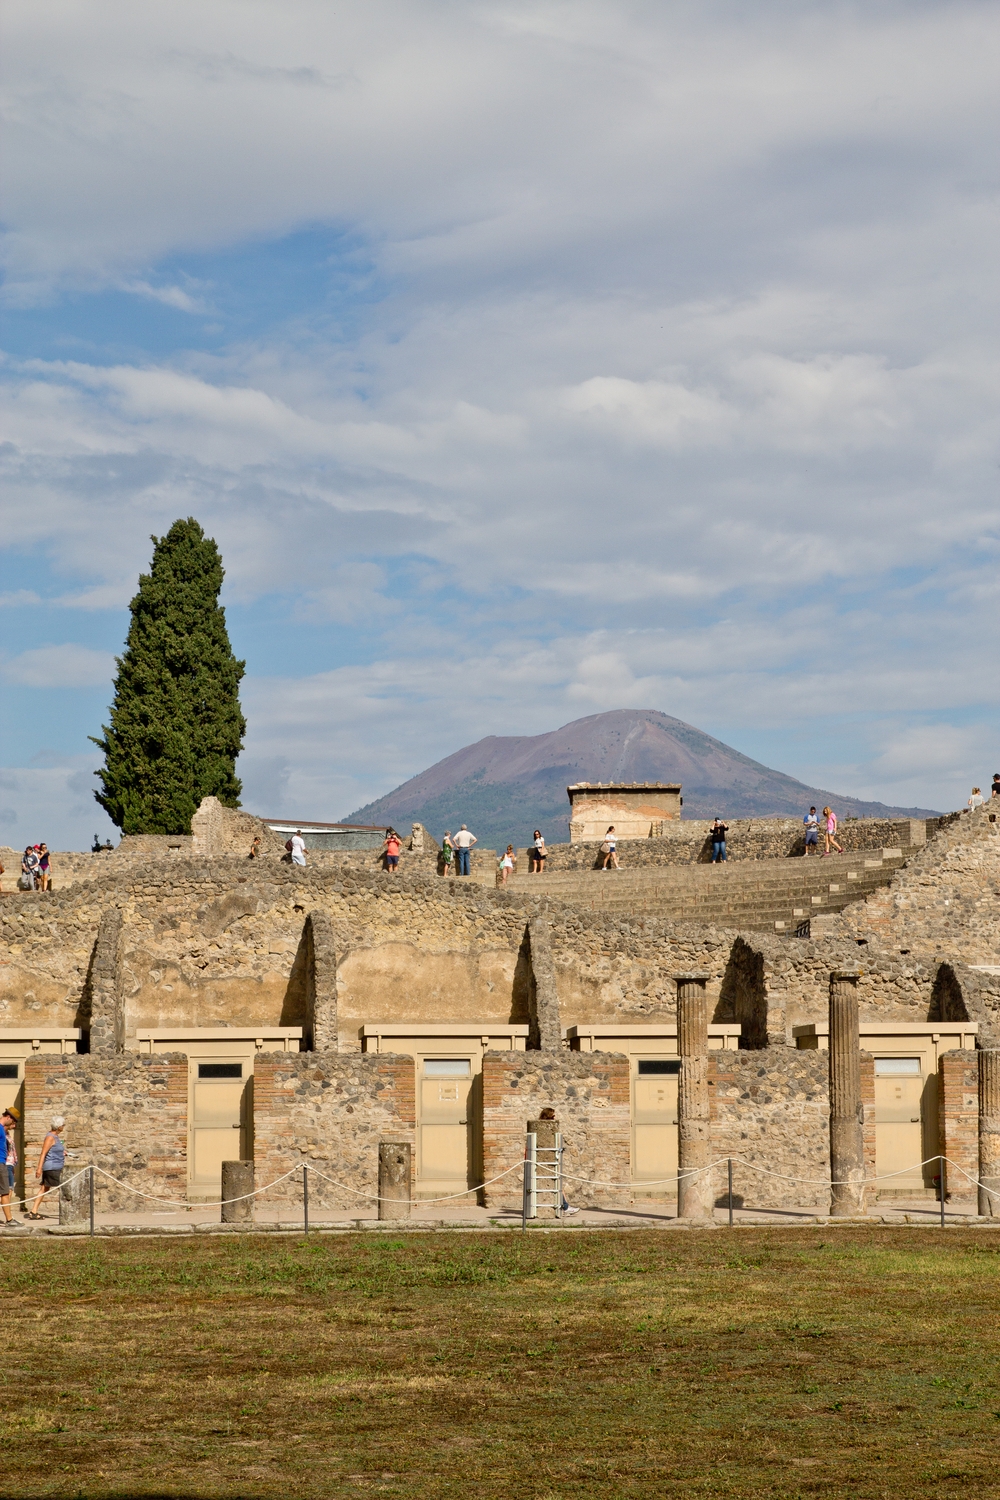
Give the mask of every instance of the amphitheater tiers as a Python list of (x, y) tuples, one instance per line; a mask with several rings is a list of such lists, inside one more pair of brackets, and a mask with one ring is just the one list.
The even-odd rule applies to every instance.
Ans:
[[(768, 819), (731, 825), (729, 868), (704, 864), (705, 825), (669, 822), (660, 836), (624, 843), (621, 872), (596, 871), (596, 844), (556, 846), (546, 875), (528, 875), (523, 855), (511, 883), (498, 889), (492, 851), (478, 851), (469, 880), (443, 875), (435, 841), (416, 825), (398, 875), (388, 875), (373, 852), (311, 854), (305, 870), (292, 865), (268, 829), (259, 860), (245, 857), (258, 820), (207, 801), (183, 839), (125, 839), (114, 853), (53, 857), (54, 891), (4, 894), (0, 908), (0, 1102), (24, 1105), (23, 1157), (36, 1149), (53, 1108), (67, 1116), (70, 1143), (138, 1189), (217, 1198), (222, 1160), (255, 1160), (259, 1172), (325, 1161), (344, 1191), (371, 1192), (381, 1140), (412, 1145), (418, 1197), (475, 1189), (487, 1167), (517, 1159), (527, 1120), (546, 1104), (558, 1111), (569, 1165), (591, 1183), (631, 1181), (634, 1195), (669, 1196), (677, 1159), (677, 982), (697, 975), (708, 997), (712, 1152), (739, 1150), (770, 1170), (829, 1177), (827, 1034), (831, 973), (856, 976), (869, 1177), (892, 1161), (915, 1170), (909, 1191), (933, 1194), (939, 1168), (918, 1166), (948, 1149), (969, 1154), (966, 1092), (976, 1048), (1000, 1048), (1000, 833), (990, 808), (931, 823), (845, 823), (844, 856), (801, 859), (801, 825)], [(761, 1177), (755, 1200), (764, 1206), (780, 1188)], [(514, 1195), (502, 1182), (491, 1202)]]

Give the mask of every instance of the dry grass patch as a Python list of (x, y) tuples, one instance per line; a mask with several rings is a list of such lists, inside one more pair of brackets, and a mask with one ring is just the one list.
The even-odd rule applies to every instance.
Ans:
[(1000, 1238), (985, 1232), (850, 1228), (837, 1230), (336, 1236), (277, 1241), (272, 1238), (15, 1243), (5, 1246), (4, 1495), (17, 1496), (329, 1497), (373, 1492), (402, 1497), (552, 1500), (574, 1497), (901, 1497), (994, 1496), (1000, 1492)]

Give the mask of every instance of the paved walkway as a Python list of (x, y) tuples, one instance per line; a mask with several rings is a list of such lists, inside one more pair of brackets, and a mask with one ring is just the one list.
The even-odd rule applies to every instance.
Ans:
[[(101, 1236), (160, 1235), (253, 1232), (302, 1233), (303, 1219), (301, 1207), (270, 1208), (262, 1202), (252, 1225), (222, 1225), (218, 1206), (193, 1205), (183, 1209), (107, 1212), (96, 1214), (94, 1231)], [(401, 1230), (500, 1230), (521, 1228), (521, 1214), (513, 1209), (485, 1209), (469, 1203), (458, 1206), (423, 1205), (415, 1201), (409, 1219), (380, 1221), (371, 1217), (315, 1208), (310, 1214), (310, 1231)], [(831, 1219), (811, 1207), (780, 1209), (735, 1208), (734, 1226), (799, 1226), (868, 1222), (873, 1224), (939, 1227), (941, 1205), (931, 1200), (895, 1200), (876, 1204), (862, 1220)], [(569, 1232), (582, 1228), (658, 1228), (683, 1230), (693, 1226), (677, 1218), (673, 1203), (644, 1201), (615, 1208), (585, 1209), (560, 1221), (530, 1220), (529, 1228)], [(11, 1239), (40, 1234), (70, 1236), (89, 1233), (89, 1224), (59, 1226), (57, 1213), (50, 1209), (38, 1223), (16, 1215), (17, 1229), (0, 1230), (0, 1237)], [(975, 1202), (946, 1204), (945, 1225), (1000, 1228), (1000, 1219), (978, 1219)], [(728, 1211), (716, 1208), (713, 1222), (718, 1229), (728, 1227)]]

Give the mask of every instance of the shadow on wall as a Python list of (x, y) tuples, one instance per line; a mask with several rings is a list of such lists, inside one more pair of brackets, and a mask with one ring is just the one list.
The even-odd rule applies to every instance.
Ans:
[(530, 934), (526, 925), (518, 952), (513, 976), (511, 1006), (509, 1018), (510, 1024), (530, 1024), (535, 1008), (534, 1003), (534, 974), (531, 961)]
[(308, 1017), (307, 991), (312, 981), (311, 935), (307, 923), (303, 923), (303, 928), (298, 943), (283, 998), (279, 1022), (280, 1026), (306, 1026)]
[(740, 1024), (742, 1028), (739, 1044), (740, 1049), (755, 1050), (767, 1048), (767, 994), (764, 973), (764, 959), (762, 954), (749, 946), (743, 938), (737, 938), (731, 951), (723, 977), (719, 999), (713, 1018), (714, 1023), (733, 1022)]
[(939, 968), (933, 984), (928, 1017), (928, 1021), (953, 1022), (961, 1022), (971, 1020), (958, 978), (950, 964), (942, 964)]

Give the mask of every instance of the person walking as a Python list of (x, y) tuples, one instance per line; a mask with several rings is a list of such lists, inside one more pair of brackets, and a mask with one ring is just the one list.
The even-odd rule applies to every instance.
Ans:
[(386, 860), (387, 871), (394, 874), (398, 872), (399, 859), (401, 846), (401, 840), (391, 827), (387, 829), (383, 847)]
[(818, 855), (818, 839), (819, 819), (815, 805), (811, 806), (808, 814), (803, 817), (803, 822), (805, 830), (805, 844), (804, 855), (808, 856), (813, 852)]
[(35, 1175), (36, 1180), (40, 1182), (40, 1187), (30, 1211), (24, 1216), (30, 1220), (40, 1220), (43, 1216), (37, 1211), (46, 1193), (59, 1187), (65, 1162), (65, 1144), (62, 1138), (65, 1121), (63, 1116), (54, 1116), (51, 1121), (51, 1128), (44, 1138)]
[(727, 863), (727, 856), (726, 835), (729, 827), (717, 816), (711, 828), (712, 850), (712, 863), (720, 862)]
[(540, 830), (536, 829), (533, 834), (533, 842), (529, 849), (529, 873), (543, 873), (547, 856), (544, 838)]
[(823, 810), (825, 837), (825, 848), (823, 858), (831, 855), (831, 847), (840, 853), (844, 852), (843, 847), (836, 841), (837, 817), (831, 808), (827, 806)]
[(454, 875), (454, 859), (455, 849), (451, 838), (450, 831), (445, 831), (442, 846), (441, 857), (444, 875), (450, 877)]
[(616, 848), (616, 838), (614, 824), (608, 828), (601, 846), (601, 852), (604, 856), (603, 871), (611, 868), (620, 869)]
[(473, 845), (478, 842), (477, 838), (468, 830), (466, 825), (462, 824), (460, 830), (455, 836), (453, 842), (457, 851), (458, 875), (467, 877), (470, 873), (470, 851)]
[(500, 861), (501, 884), (506, 886), (509, 877), (514, 871), (516, 858), (514, 849), (512, 845), (508, 844), (505, 852)]
[(5, 1226), (19, 1227), (13, 1219), (11, 1203), (12, 1195), (16, 1190), (17, 1153), (15, 1139), (15, 1133), (20, 1114), (16, 1107), (11, 1107), (0, 1114), (0, 1129), (3, 1138), (0, 1153), (3, 1157), (3, 1162), (0, 1166), (0, 1206)]
[(300, 867), (306, 867), (306, 852), (302, 829), (298, 829), (289, 842), (292, 863)]

